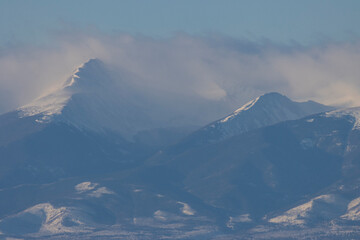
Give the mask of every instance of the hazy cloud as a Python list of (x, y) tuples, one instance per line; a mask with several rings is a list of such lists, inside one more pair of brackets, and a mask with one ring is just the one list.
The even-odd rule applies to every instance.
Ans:
[(98, 57), (118, 71), (133, 74), (133, 84), (149, 92), (160, 95), (174, 104), (189, 97), (191, 101), (206, 102), (208, 107), (221, 114), (227, 113), (257, 95), (271, 91), (277, 91), (299, 100), (311, 99), (330, 104), (360, 105), (360, 65), (360, 43), (325, 44), (321, 46), (303, 47), (295, 45), (282, 46), (265, 41), (255, 42), (225, 38), (220, 36), (202, 37), (179, 35), (170, 39), (155, 39), (124, 34), (113, 36), (107, 36), (83, 34), (66, 34), (57, 38), (51, 47), (26, 46), (3, 49), (0, 53), (0, 113), (24, 104), (51, 88), (65, 81), (76, 67), (90, 58)]

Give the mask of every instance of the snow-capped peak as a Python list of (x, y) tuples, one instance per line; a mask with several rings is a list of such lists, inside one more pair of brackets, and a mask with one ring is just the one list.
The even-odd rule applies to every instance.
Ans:
[(36, 121), (41, 123), (45, 122), (49, 122), (55, 116), (60, 114), (71, 98), (73, 94), (83, 91), (87, 88), (94, 83), (85, 83), (82, 79), (82, 75), (88, 75), (102, 68), (102, 62), (98, 59), (91, 59), (85, 63), (81, 64), (65, 82), (59, 87), (49, 93), (47, 93), (31, 102), (28, 104), (18, 108), (19, 116), (23, 117), (39, 115)]
[(63, 88), (69, 88), (71, 87), (74, 91), (77, 87), (77, 90), (83, 90), (94, 87), (95, 86), (97, 87), (105, 82), (108, 78), (105, 67), (104, 63), (101, 60), (97, 59), (91, 59), (86, 62), (80, 65), (67, 80), (63, 83)]
[[(274, 92), (270, 92), (272, 93), (267, 93), (252, 100), (233, 112), (233, 113), (223, 119), (220, 120), (216, 123), (223, 125), (230, 121), (244, 120), (247, 115), (255, 115), (252, 121), (261, 121), (260, 117), (268, 118), (268, 123), (271, 124), (275, 122), (295, 119), (314, 113), (330, 109), (322, 105), (310, 101), (301, 103), (292, 101), (284, 95)], [(262, 126), (264, 124), (258, 123)]]
[(204, 141), (207, 142), (217, 142), (250, 130), (278, 123), (278, 122), (298, 119), (313, 114), (333, 110), (333, 108), (312, 101), (302, 102), (295, 102), (283, 95), (275, 92), (271, 92), (258, 97), (250, 101), (236, 110), (231, 114), (201, 129), (191, 136), (198, 138), (200, 135), (200, 142)]
[(126, 71), (120, 72), (109, 68), (100, 60), (96, 59), (92, 59), (77, 68), (73, 73), (60, 87), (53, 91), (18, 109), (18, 113), (20, 118), (34, 116), (36, 122), (42, 123), (59, 122), (66, 123), (81, 129), (86, 129), (98, 132), (103, 132), (109, 130), (113, 130), (119, 133), (127, 139), (131, 139), (133, 135), (142, 130), (159, 127), (161, 122), (154, 127), (154, 121), (149, 116), (152, 112), (148, 110), (144, 105), (145, 97), (132, 84), (131, 79)]

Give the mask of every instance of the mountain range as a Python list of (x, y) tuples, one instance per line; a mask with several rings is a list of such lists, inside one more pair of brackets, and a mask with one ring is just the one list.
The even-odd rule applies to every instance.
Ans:
[(97, 59), (92, 59), (81, 66), (58, 88), (20, 108), (0, 116), (0, 238), (48, 239), (161, 239), (355, 239), (360, 237), (359, 225), (360, 221), (360, 161), (360, 108), (337, 109), (311, 101), (296, 102), (279, 93), (267, 93), (252, 100), (220, 120), (208, 119), (209, 124), (199, 125), (185, 119), (175, 110), (165, 111), (153, 98), (124, 79), (130, 76), (124, 73), (123, 79), (118, 79), (103, 62)]

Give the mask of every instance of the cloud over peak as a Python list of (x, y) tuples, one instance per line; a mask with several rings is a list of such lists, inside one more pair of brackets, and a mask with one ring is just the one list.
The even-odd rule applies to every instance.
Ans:
[[(0, 113), (25, 104), (37, 97), (50, 88), (62, 84), (77, 66), (91, 58), (101, 58), (119, 77), (126, 78), (148, 94), (156, 95), (174, 105), (185, 109), (196, 102), (199, 108), (208, 107), (219, 115), (230, 112), (251, 98), (266, 92), (277, 91), (299, 100), (312, 99), (326, 104), (360, 106), (360, 82), (358, 78), (360, 74), (360, 42), (348, 43), (332, 43), (307, 47), (276, 44), (266, 41), (255, 42), (228, 38), (220, 36), (200, 37), (183, 34), (167, 39), (158, 39), (122, 34), (114, 36), (79, 34), (60, 36), (51, 47), (28, 46), (16, 47), (0, 52), (0, 93), (1, 98)], [(191, 103), (185, 100), (191, 98)]]

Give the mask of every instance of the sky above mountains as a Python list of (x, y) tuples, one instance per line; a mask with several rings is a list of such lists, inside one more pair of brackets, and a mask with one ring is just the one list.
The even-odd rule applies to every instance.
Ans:
[(62, 83), (70, 76), (76, 67), (92, 58), (99, 58), (120, 75), (132, 76), (140, 87), (153, 92), (195, 97), (200, 101), (214, 102), (214, 108), (220, 108), (224, 102), (232, 102), (234, 108), (263, 93), (273, 91), (281, 92), (297, 100), (312, 99), (327, 104), (353, 106), (360, 105), (360, 67), (360, 32), (356, 24), (360, 22), (360, 1), (260, 1), (131, 1), (51, 1), (8, 1), (0, 1), (0, 114), (25, 104)]
[(157, 0), (150, 1), (114, 0), (97, 1), (93, 0), (62, 1), (48, 0), (27, 1), (23, 0), (1, 0), (0, 5), (0, 40), (2, 44), (25, 43), (29, 42), (41, 44), (49, 40), (50, 35), (55, 32), (83, 29), (90, 31), (97, 29), (107, 34), (118, 33), (140, 34), (157, 38), (170, 37), (179, 32), (191, 34), (203, 34), (216, 33), (237, 38), (245, 38), (253, 40), (266, 38), (271, 41), (284, 43), (295, 42), (306, 45), (328, 40), (345, 41), (359, 38), (360, 32), (358, 25), (360, 18), (358, 11), (360, 7), (360, 2), (356, 0), (339, 1), (335, 0), (307, 0), (299, 1), (277, 0), (273, 1), (261, 0), (228, 0), (224, 1), (210, 0), (189, 0), (179, 1)]

